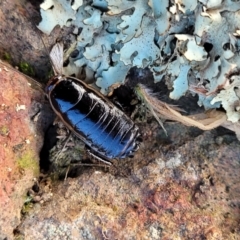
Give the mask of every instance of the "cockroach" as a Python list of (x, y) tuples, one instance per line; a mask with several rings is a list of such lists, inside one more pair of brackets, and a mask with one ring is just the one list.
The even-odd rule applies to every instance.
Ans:
[(53, 67), (55, 76), (50, 79), (46, 87), (46, 93), (52, 108), (56, 114), (68, 129), (72, 131), (76, 136), (84, 142), (88, 149), (88, 152), (99, 160), (109, 163), (114, 159), (119, 159), (133, 156), (133, 153), (138, 149), (139, 145), (138, 136), (139, 138), (139, 129), (130, 118), (106, 98), (94, 89), (89, 86), (81, 80), (70, 76), (64, 76), (62, 72), (63, 66), (63, 43), (56, 43), (50, 53), (50, 57)]

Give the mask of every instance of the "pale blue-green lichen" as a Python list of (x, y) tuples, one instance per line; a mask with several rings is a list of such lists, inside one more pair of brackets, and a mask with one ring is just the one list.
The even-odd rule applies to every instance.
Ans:
[[(74, 70), (74, 65), (86, 70), (86, 78), (94, 78), (102, 93), (107, 94), (111, 85), (124, 82), (127, 70), (133, 67), (143, 68), (148, 67), (152, 71), (156, 82), (164, 79), (171, 90), (170, 97), (174, 99), (178, 99), (189, 91), (199, 95), (198, 104), (207, 108), (215, 108), (221, 104), (227, 112), (228, 119), (235, 122), (240, 119), (240, 112), (233, 110), (236, 103), (235, 98), (227, 99), (227, 93), (235, 94), (234, 91), (229, 91), (229, 84), (232, 89), (240, 86), (239, 81), (232, 82), (226, 77), (240, 65), (240, 43), (239, 39), (240, 35), (239, 25), (240, 17), (240, 4), (235, 1), (224, 1), (219, 5), (219, 1), (191, 0), (174, 1), (162, 0), (138, 0), (134, 1), (122, 0), (107, 0), (103, 1), (97, 0), (75, 0), (71, 6), (71, 1), (63, 0), (45, 0), (41, 7), (42, 21), (38, 27), (48, 35), (56, 25), (62, 26), (71, 24), (75, 26), (74, 33), (78, 34), (76, 47), (80, 54), (70, 61), (68, 73)], [(219, 96), (219, 90), (223, 91)], [(77, 33), (81, 29), (80, 35)]]

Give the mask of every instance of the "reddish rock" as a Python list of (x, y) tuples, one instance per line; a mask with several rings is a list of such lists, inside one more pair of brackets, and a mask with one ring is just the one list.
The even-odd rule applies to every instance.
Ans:
[[(0, 88), (0, 187), (0, 207), (1, 211), (0, 220), (0, 239), (13, 239), (13, 229), (20, 223), (20, 212), (26, 198), (27, 191), (34, 183), (39, 175), (39, 152), (41, 148), (43, 140), (43, 125), (41, 121), (41, 107), (44, 100), (44, 94), (36, 84), (33, 88), (34, 82), (26, 79), (23, 75), (0, 63), (0, 77), (1, 81)], [(37, 119), (37, 114), (39, 114)]]
[[(52, 198), (47, 201), (35, 205), (33, 210), (22, 223), (19, 229), (26, 239), (138, 239), (214, 239), (218, 240), (225, 239), (238, 239), (240, 235), (240, 214), (239, 210), (240, 200), (240, 180), (239, 176), (240, 166), (240, 152), (239, 143), (234, 135), (228, 132), (221, 134), (216, 130), (209, 132), (199, 132), (199, 136), (192, 137), (193, 128), (186, 128), (178, 124), (174, 123), (166, 126), (169, 134), (169, 141), (172, 141), (171, 150), (168, 145), (160, 144), (162, 130), (157, 134), (147, 136), (144, 143), (136, 154), (134, 159), (115, 162), (115, 167), (110, 168), (108, 173), (100, 169), (93, 168), (89, 169), (82, 167), (82, 174), (77, 178), (69, 178), (64, 182), (55, 183), (52, 191)], [(223, 138), (219, 145), (219, 137)], [(144, 125), (141, 130), (145, 130)]]

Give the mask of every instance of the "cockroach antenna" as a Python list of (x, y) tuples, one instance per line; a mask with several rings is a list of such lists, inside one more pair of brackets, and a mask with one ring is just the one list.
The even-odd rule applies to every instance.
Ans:
[(54, 75), (62, 74), (63, 62), (63, 44), (62, 42), (57, 40), (55, 45), (53, 47), (50, 53), (40, 33), (38, 31), (39, 31), (39, 28), (37, 32), (38, 32), (40, 38), (42, 43), (51, 63), (52, 68), (54, 73)]
[[(43, 39), (42, 34), (38, 31), (40, 31), (38, 27), (38, 23), (36, 23), (37, 20), (32, 18), (33, 14), (30, 13), (29, 8), (30, 7), (26, 7), (25, 9), (26, 13), (27, 14), (23, 15), (26, 20), (27, 18), (30, 25), (35, 34), (38, 36), (40, 41), (41, 41), (44, 51), (48, 57), (50, 61), (52, 68), (55, 76), (58, 73), (62, 73), (58, 71), (60, 70), (58, 69), (56, 69), (56, 65), (50, 55), (50, 52), (47, 47)], [(42, 90), (44, 90), (44, 86), (31, 77), (26, 74), (27, 73), (21, 72), (21, 74), (28, 78), (31, 78), (36, 84), (40, 86)], [(1, 67), (2, 66), (6, 66), (4, 67), (10, 68), (14, 71), (19, 71), (18, 68), (11, 67), (10, 64), (7, 64), (0, 60)], [(35, 10), (34, 11), (39, 13), (39, 11)], [(4, 44), (3, 45), (4, 47)]]
[(50, 56), (50, 53), (47, 47), (46, 46), (46, 45), (40, 33), (38, 32), (40, 31), (36, 25), (37, 30), (38, 31), (36, 31), (40, 38), (46, 52), (47, 56), (48, 56), (51, 63), (52, 69), (53, 67), (54, 75), (56, 75), (56, 71), (54, 67), (54, 65)]

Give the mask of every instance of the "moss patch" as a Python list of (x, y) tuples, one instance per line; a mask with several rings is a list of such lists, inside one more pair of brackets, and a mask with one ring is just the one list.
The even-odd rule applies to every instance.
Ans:
[(7, 126), (3, 125), (4, 126), (0, 126), (0, 135), (5, 136), (7, 136), (9, 132), (9, 130)]
[(11, 55), (9, 53), (5, 52), (3, 56), (3, 59), (8, 62), (10, 63), (12, 59)]
[(21, 211), (21, 214), (25, 215), (26, 214), (33, 208), (33, 201), (32, 203), (33, 199), (29, 196), (25, 196), (25, 201)]
[(20, 62), (19, 67), (20, 71), (29, 76), (34, 76), (35, 74), (33, 67), (28, 63), (23, 61), (24, 62)]
[(28, 153), (24, 153), (17, 161), (17, 164), (20, 169), (25, 170), (32, 170), (34, 175), (34, 176), (38, 176), (39, 174), (39, 166), (38, 161), (34, 158), (32, 153), (30, 152), (26, 152)]

